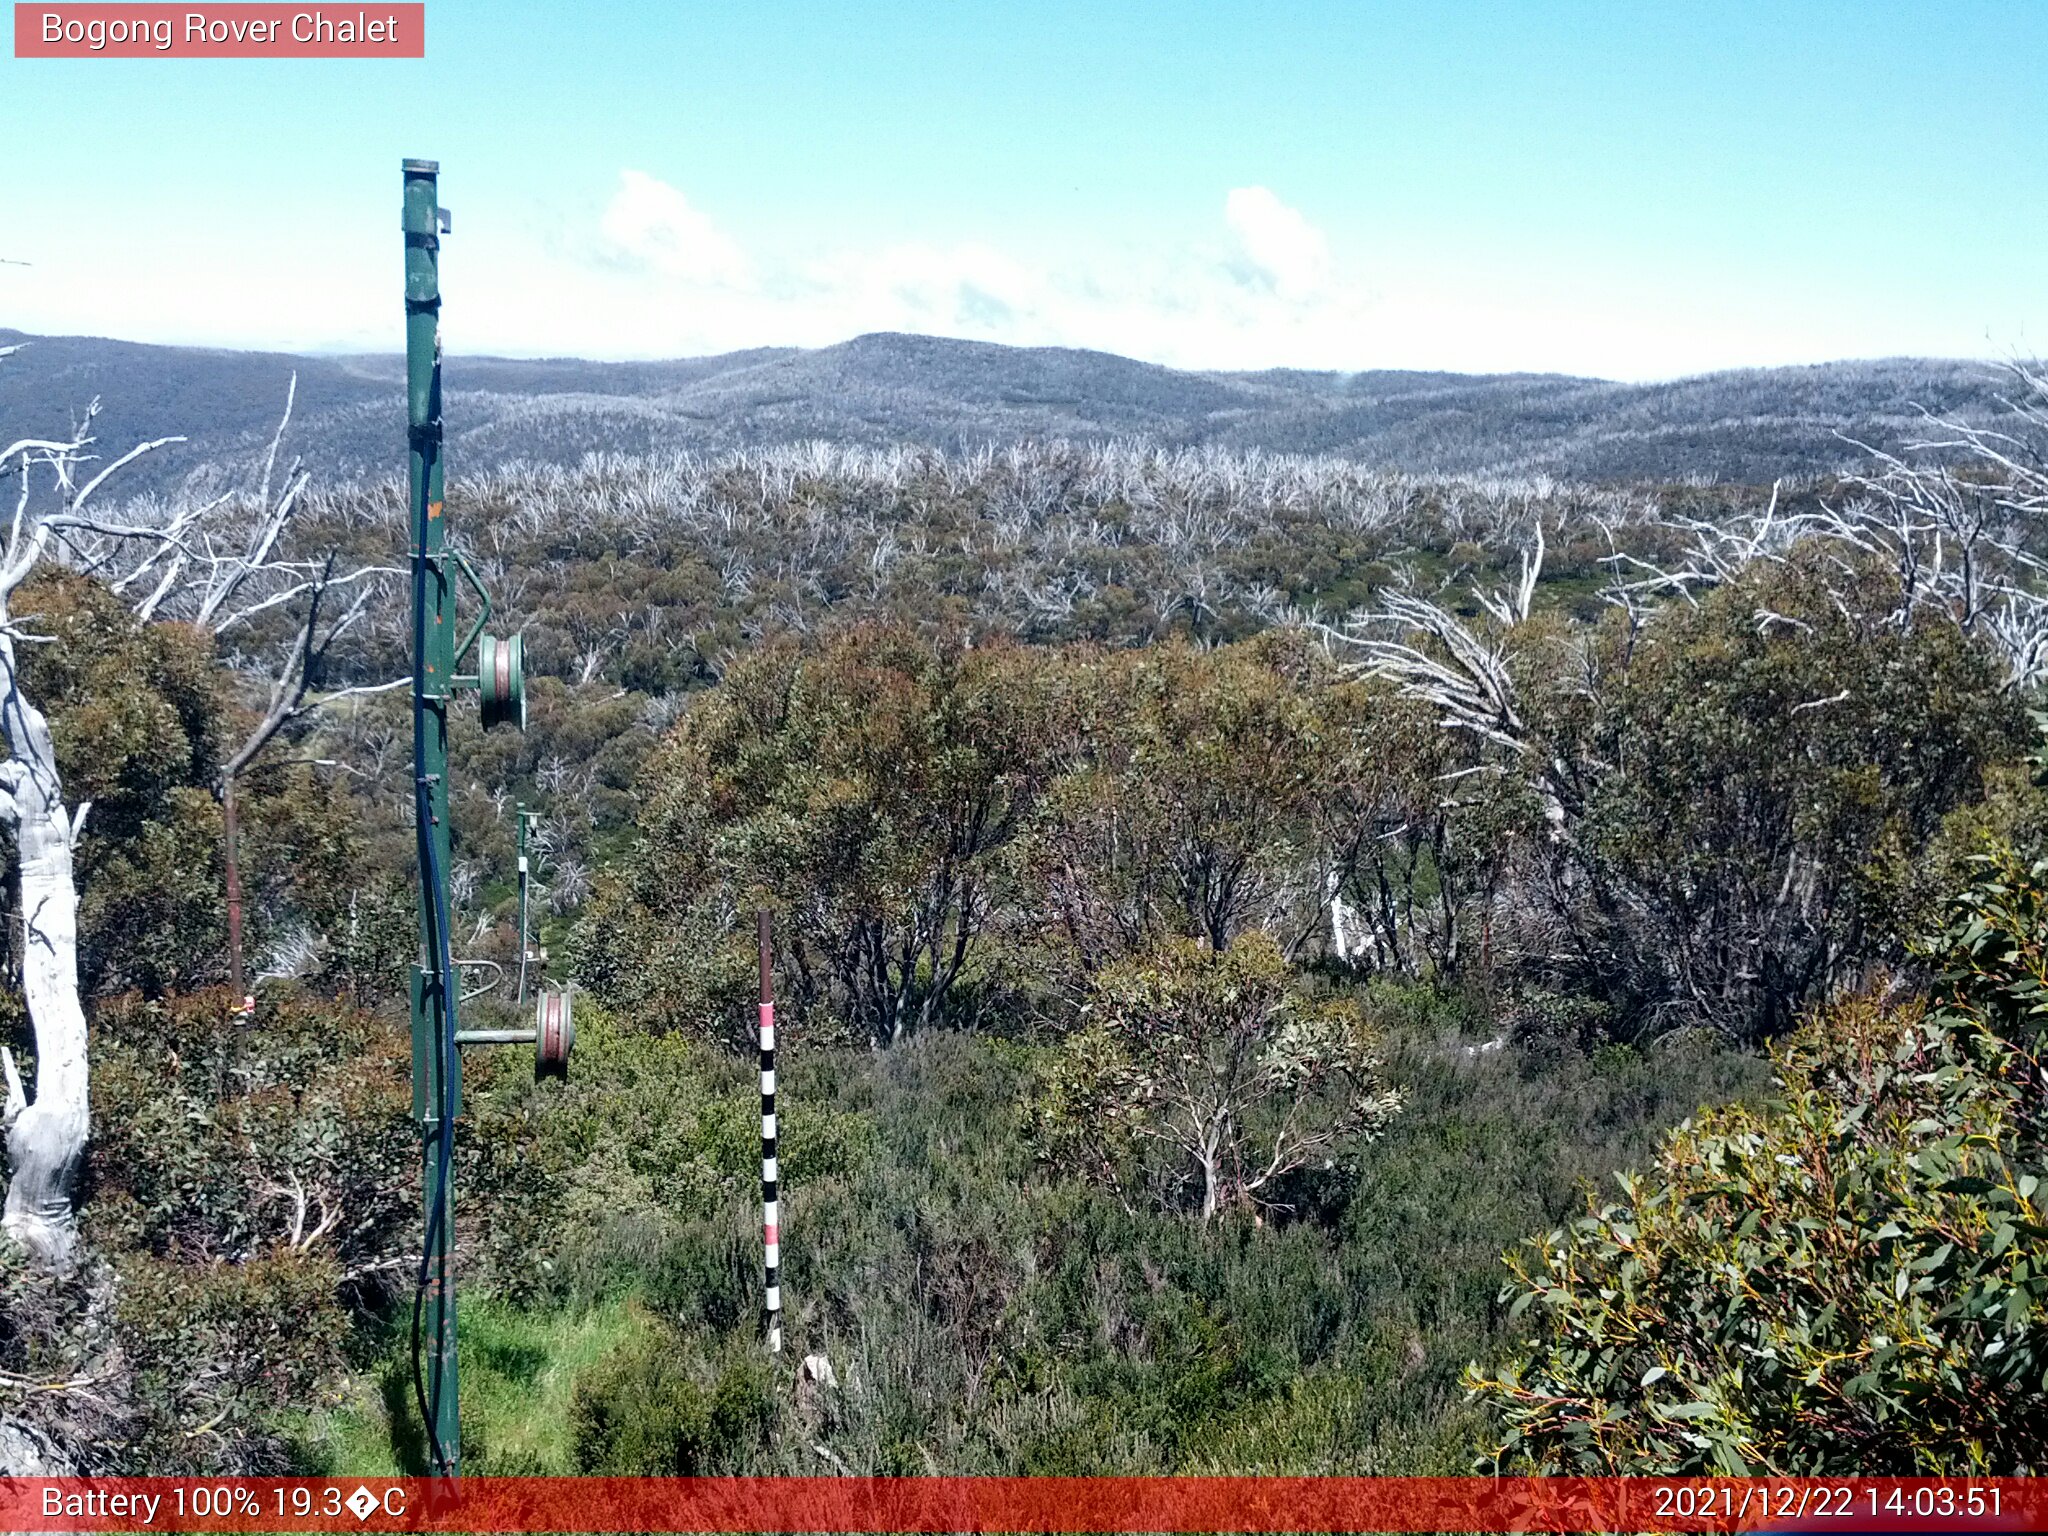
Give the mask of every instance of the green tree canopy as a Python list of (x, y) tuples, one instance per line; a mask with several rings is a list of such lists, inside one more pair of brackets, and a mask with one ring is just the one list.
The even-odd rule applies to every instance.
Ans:
[[(183, 623), (140, 623), (106, 586), (77, 572), (51, 568), (24, 587), (14, 605), (24, 628), (48, 639), (22, 648), (23, 679), (45, 705), (63, 778), (80, 802), (90, 802), (78, 855), (81, 984), (88, 995), (136, 988), (153, 995), (210, 984), (225, 975), (225, 900), (217, 783), (225, 747), (242, 722), (231, 675), (217, 660), (210, 641)], [(301, 931), (315, 935), (343, 928), (354, 868), (354, 819), (343, 792), (303, 764), (254, 772), (243, 795), (244, 885), (253, 952), (260, 955)], [(0, 939), (9, 950), (19, 942), (19, 924), (9, 923)]]
[(1270, 1208), (1284, 1179), (1304, 1167), (1347, 1160), (1397, 1112), (1400, 1099), (1383, 1081), (1377, 1034), (1351, 999), (1309, 997), (1296, 988), (1278, 944), (1256, 931), (1222, 952), (1198, 940), (1169, 940), (1152, 953), (1108, 966), (1096, 980), (1087, 1023), (1062, 1044), (1032, 1111), (1033, 1136), (1047, 1162), (1115, 1190), (1128, 1204), (1141, 1199), (1172, 1206), (1195, 1202), (1205, 1222), (1227, 1208)]
[(879, 1043), (941, 1020), (996, 906), (999, 854), (1018, 832), (1049, 765), (1050, 716), (1061, 707), (1057, 675), (1040, 671), (1039, 658), (1012, 646), (927, 642), (907, 630), (865, 627), (842, 634), (809, 655), (789, 641), (767, 646), (736, 664), (722, 687), (701, 699), (648, 764), (641, 837), (621, 874), (603, 882), (579, 932), (578, 971), (595, 989), (653, 1021), (701, 1031), (707, 1017), (730, 1018), (751, 974), (751, 909), (767, 904), (785, 915), (779, 929), (785, 983), (799, 1009), (828, 1002)]
[(1580, 961), (1570, 982), (1643, 1011), (1716, 1024), (1740, 1039), (1775, 1033), (1874, 959), (1900, 959), (1922, 854), (1948, 811), (1981, 795), (1987, 769), (2022, 753), (2025, 717), (1992, 655), (1947, 618), (1924, 613), (1899, 621), (1895, 581), (1869, 572), (1853, 587), (1812, 567), (1826, 557), (1810, 550), (1783, 564), (1763, 562), (1698, 601), (1660, 614), (1633, 638), (1619, 622), (1592, 643), (1594, 678), (1585, 688), (1549, 689), (1541, 732), (1544, 754), (1570, 765), (1576, 801), (1552, 889)]
[(1899, 1474), (2040, 1472), (2048, 1434), (2048, 1138), (2040, 1091), (2048, 1013), (2048, 865), (1992, 861), (1932, 953), (1944, 976), (1932, 1003), (1856, 996), (1826, 1011), (1777, 1052), (1781, 1104), (1706, 1112), (1670, 1135), (1649, 1174), (1623, 1179), (1624, 1196), (1511, 1256), (1513, 1306), (1536, 1330), (1527, 1351), (1500, 1370), (1471, 1372), (1472, 1390), (1502, 1413), (1501, 1464), (1570, 1473)]

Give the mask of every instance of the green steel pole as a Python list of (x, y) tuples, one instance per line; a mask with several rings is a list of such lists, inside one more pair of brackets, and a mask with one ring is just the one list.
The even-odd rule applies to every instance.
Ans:
[(446, 557), (439, 318), (438, 241), (444, 218), (438, 205), (437, 162), (407, 159), (403, 166), (410, 518), (414, 608), (414, 726), (416, 815), (419, 821), (421, 961), (412, 974), (414, 1108), (421, 1127), (427, 1235), (421, 1270), (419, 1390), (437, 1475), (459, 1474), (459, 1440), (456, 1301), (450, 1261), (453, 1248), (452, 1155), (453, 1117), (459, 1105), (459, 1055), (454, 1042), (459, 987), (450, 962), (445, 881), (451, 850), (448, 810), (448, 710), (454, 671), (454, 577)]

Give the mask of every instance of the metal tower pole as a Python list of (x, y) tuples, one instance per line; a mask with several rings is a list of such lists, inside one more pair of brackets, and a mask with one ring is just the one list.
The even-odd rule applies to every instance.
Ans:
[(449, 710), (456, 659), (453, 574), (447, 556), (442, 445), (438, 241), (447, 221), (438, 204), (436, 161), (407, 160), (403, 166), (408, 429), (414, 661), (413, 696), (416, 821), (421, 878), (420, 905), (421, 958), (412, 976), (414, 1108), (421, 1128), (426, 1229), (414, 1318), (416, 1342), (424, 1341), (424, 1366), (415, 1348), (415, 1385), (437, 1475), (459, 1474), (458, 1390), (453, 1273), (452, 1134), (459, 1103), (459, 1055), (455, 1041), (459, 981), (452, 965), (445, 880), (451, 852), (447, 778)]

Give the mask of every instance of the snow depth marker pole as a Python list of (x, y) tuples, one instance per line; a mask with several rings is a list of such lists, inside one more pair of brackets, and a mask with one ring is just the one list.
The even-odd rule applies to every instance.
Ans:
[(764, 1239), (764, 1323), (769, 1353), (779, 1353), (781, 1341), (780, 1314), (780, 1235), (775, 1084), (775, 1018), (772, 984), (771, 939), (771, 913), (765, 908), (758, 911), (759, 974), (760, 978), (759, 1033), (762, 1121), (762, 1187)]
[(521, 801), (516, 807), (517, 835), (517, 878), (519, 962), (516, 1001), (522, 1005), (526, 1002), (529, 964), (545, 960), (545, 951), (536, 950), (530, 941), (529, 911), (530, 868), (528, 850), (528, 834), (531, 823), (538, 818), (538, 813), (529, 811)]

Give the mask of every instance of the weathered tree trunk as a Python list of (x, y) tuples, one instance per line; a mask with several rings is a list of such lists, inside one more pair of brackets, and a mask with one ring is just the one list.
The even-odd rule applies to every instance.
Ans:
[(1201, 1218), (1205, 1224), (1216, 1216), (1220, 1205), (1219, 1174), (1221, 1136), (1218, 1128), (1211, 1126), (1205, 1129), (1201, 1143), (1197, 1150), (1197, 1156), (1203, 1173), (1204, 1187)]
[(0, 1413), (0, 1477), (67, 1477), (77, 1475), (79, 1470), (42, 1429)]
[(5, 1202), (4, 1229), (39, 1261), (60, 1270), (71, 1265), (76, 1239), (73, 1193), (89, 1130), (87, 1035), (77, 976), (77, 900), (72, 849), (88, 808), (66, 813), (48, 724), (39, 710), (20, 693), (12, 639), (0, 635), (0, 717), (13, 755), (0, 765), (0, 814), (15, 830), (20, 872), (20, 897), (24, 923), (23, 985), (36, 1045), (36, 1093), (28, 1102), (11, 1054), (1, 1049), (6, 1077), (5, 1121), (12, 1176)]

